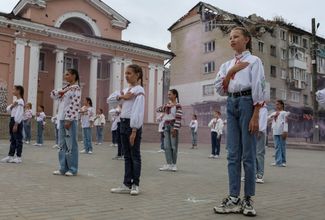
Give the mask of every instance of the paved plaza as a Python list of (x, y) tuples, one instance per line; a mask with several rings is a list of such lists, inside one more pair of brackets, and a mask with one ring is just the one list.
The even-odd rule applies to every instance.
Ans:
[[(24, 145), (23, 164), (0, 164), (0, 220), (37, 220), (41, 219), (66, 220), (101, 220), (114, 219), (153, 220), (231, 219), (247, 219), (242, 214), (224, 215), (215, 215), (212, 209), (227, 193), (227, 175), (225, 151), (222, 147), (222, 154), (220, 159), (208, 159), (209, 151), (209, 145), (201, 145), (198, 150), (191, 150), (188, 145), (181, 145), (178, 165), (179, 171), (175, 173), (167, 172), (159, 172), (158, 168), (164, 163), (164, 154), (157, 153), (158, 144), (143, 143), (142, 148), (142, 161), (143, 166), (140, 186), (141, 194), (135, 197), (128, 195), (110, 194), (110, 188), (121, 184), (124, 166), (122, 161), (112, 160), (116, 153), (116, 148), (108, 147), (109, 143), (99, 146), (95, 146), (93, 155), (80, 155), (79, 162), (79, 175), (75, 177), (53, 176), (52, 172), (57, 168), (57, 151), (51, 148), (53, 142), (48, 142), (42, 147), (36, 147), (29, 145)], [(277, 168), (271, 167), (273, 149), (267, 149), (265, 185), (257, 185), (255, 201), (255, 206), (258, 215), (255, 219), (325, 219), (325, 151), (288, 150), (288, 168)], [(0, 157), (6, 157), (8, 150), (8, 141), (0, 141)]]

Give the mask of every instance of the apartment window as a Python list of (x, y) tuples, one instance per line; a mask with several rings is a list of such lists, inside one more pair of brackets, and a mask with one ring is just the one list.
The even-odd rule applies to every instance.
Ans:
[(264, 51), (264, 43), (262, 42), (258, 42), (258, 48), (259, 52), (263, 53)]
[(64, 71), (66, 71), (68, 69), (76, 69), (77, 71), (79, 70), (78, 66), (79, 68), (79, 59), (77, 58), (75, 58), (67, 56), (67, 57), (64, 58)]
[(303, 41), (303, 47), (307, 49), (308, 49), (308, 39), (304, 38), (303, 37), (302, 43)]
[(287, 98), (287, 93), (285, 89), (281, 89), (280, 92), (281, 90), (281, 98), (282, 100), (286, 100)]
[(287, 59), (287, 50), (282, 48), (281, 49), (281, 59), (283, 60)]
[(39, 71), (45, 71), (45, 53), (44, 52), (40, 52), (39, 61)]
[(287, 78), (287, 74), (286, 69), (282, 69), (281, 72), (281, 77), (282, 79), (286, 79)]
[(209, 62), (204, 64), (204, 72), (205, 74), (214, 72), (215, 70), (215, 62), (213, 61)]
[(215, 29), (217, 26), (217, 21), (215, 20), (212, 20), (205, 22), (205, 32), (211, 31)]
[(280, 32), (280, 39), (284, 40), (284, 42), (287, 38), (286, 31), (282, 30)]
[(299, 92), (291, 91), (291, 101), (294, 102), (300, 102), (300, 93)]
[(276, 66), (271, 66), (270, 71), (270, 76), (276, 78)]
[(276, 88), (270, 88), (270, 98), (272, 99), (276, 99)]
[(215, 89), (214, 84), (209, 84), (207, 85), (203, 85), (203, 96), (213, 96), (215, 91)]
[(308, 105), (308, 95), (303, 95), (304, 100), (304, 104), (307, 105)]
[(276, 47), (272, 45), (270, 47), (270, 55), (276, 57)]
[(295, 35), (292, 35), (292, 42), (299, 45), (299, 36)]
[(307, 82), (307, 75), (306, 70), (298, 68), (292, 68), (292, 79), (296, 80), (300, 80), (306, 82)]
[(209, 41), (211, 42), (204, 43), (204, 52), (207, 53), (215, 51), (215, 41)]

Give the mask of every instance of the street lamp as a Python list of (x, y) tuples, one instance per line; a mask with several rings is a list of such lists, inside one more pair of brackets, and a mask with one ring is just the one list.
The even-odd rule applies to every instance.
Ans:
[(316, 99), (316, 93), (318, 89), (317, 78), (317, 50), (316, 31), (320, 25), (318, 22), (316, 28), (316, 23), (315, 18), (312, 18), (312, 46), (311, 50), (312, 62), (312, 86), (313, 108), (314, 113), (313, 128), (313, 143), (319, 143), (319, 134), (318, 115), (318, 103)]

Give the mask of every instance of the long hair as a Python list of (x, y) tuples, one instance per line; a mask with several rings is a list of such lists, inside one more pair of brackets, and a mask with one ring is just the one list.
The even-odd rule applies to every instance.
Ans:
[(175, 89), (171, 89), (168, 91), (172, 92), (172, 95), (173, 93), (176, 97), (178, 104), (179, 102), (179, 95), (177, 90)]
[(75, 76), (75, 81), (78, 82), (79, 87), (80, 86), (80, 82), (79, 75), (78, 71), (75, 69), (67, 69), (67, 72), (71, 73), (70, 74)]
[(91, 107), (93, 107), (92, 101), (90, 97), (86, 97), (86, 100)]
[(143, 71), (141, 67), (139, 65), (135, 64), (130, 64), (132, 65), (127, 66), (127, 68), (131, 68), (134, 72), (135, 73), (138, 75), (138, 82), (140, 79), (140, 83), (143, 88)]
[(275, 102), (277, 102), (281, 105), (283, 110), (284, 110), (285, 106), (284, 102), (282, 101), (284, 100), (278, 100)]
[(24, 99), (24, 90), (23, 86), (17, 85), (14, 86), (17, 91), (18, 89), (21, 98)]
[(243, 35), (244, 36), (249, 38), (249, 40), (247, 44), (246, 45), (246, 49), (248, 49), (251, 53), (252, 51), (252, 38), (250, 33), (246, 28), (239, 26), (237, 26), (233, 28), (232, 27), (231, 31), (236, 30), (242, 31), (241, 32)]

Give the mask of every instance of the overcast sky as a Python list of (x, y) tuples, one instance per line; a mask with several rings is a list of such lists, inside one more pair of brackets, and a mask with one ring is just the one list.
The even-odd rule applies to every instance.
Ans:
[[(123, 40), (139, 43), (163, 49), (167, 49), (167, 45), (170, 41), (170, 34), (167, 29), (175, 22), (189, 11), (193, 7), (200, 1), (194, 0), (102, 0), (126, 18), (131, 22), (127, 30), (123, 31)], [(321, 23), (318, 32), (321, 36), (325, 38), (325, 0), (313, 0), (309, 1), (303, 0), (249, 0), (245, 1), (241, 0), (206, 0), (205, 2), (209, 3), (226, 11), (246, 17), (254, 13), (267, 19), (271, 19), (275, 16), (282, 16), (287, 21), (294, 24), (299, 27), (309, 31), (311, 30), (311, 18), (315, 17), (317, 22)], [(8, 0), (4, 1), (0, 1), (0, 11), (9, 13), (19, 0)]]

